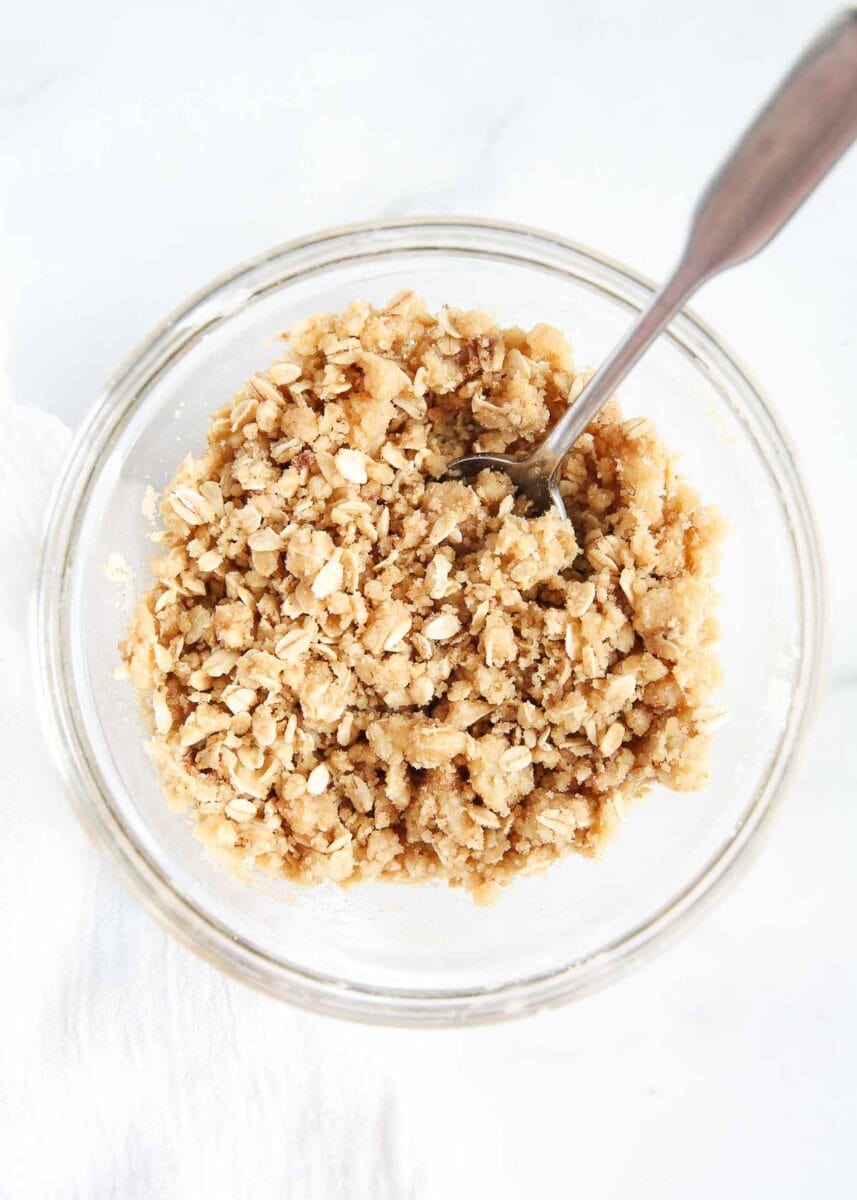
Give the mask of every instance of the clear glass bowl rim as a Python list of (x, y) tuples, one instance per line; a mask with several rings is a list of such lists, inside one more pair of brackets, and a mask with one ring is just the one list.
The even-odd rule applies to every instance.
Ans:
[[(453, 991), (410, 991), (362, 986), (322, 977), (273, 959), (192, 905), (130, 835), (88, 748), (87, 734), (74, 699), (67, 600), (75, 535), (96, 476), (107, 461), (115, 437), (143, 401), (153, 380), (203, 335), (264, 291), (340, 263), (416, 251), (471, 253), (555, 270), (558, 255), (568, 276), (603, 292), (632, 310), (641, 308), (656, 289), (650, 281), (621, 264), (575, 243), (530, 227), (473, 218), (424, 217), (361, 223), (322, 231), (275, 247), (212, 281), (166, 318), (123, 363), (108, 382), (76, 438), (49, 508), (35, 614), (42, 719), (47, 737), (81, 823), (128, 890), (177, 938), (216, 967), (277, 997), (310, 1010), (361, 1021), (420, 1026), (472, 1023), (522, 1015), (579, 997), (620, 976), (664, 947), (670, 937), (689, 925), (745, 864), (774, 802), (792, 778), (821, 696), (826, 651), (827, 608), (824, 564), (813, 516), (789, 441), (755, 383), (718, 338), (693, 312), (685, 308), (664, 333), (691, 355), (739, 419), (778, 488), (789, 525), (798, 577), (800, 620), (799, 668), (788, 719), (767, 776), (735, 835), (673, 902), (604, 950), (545, 975), (512, 981), (494, 988)], [(253, 275), (278, 262), (282, 266), (274, 283), (253, 290)], [(740, 413), (726, 395), (740, 396)]]

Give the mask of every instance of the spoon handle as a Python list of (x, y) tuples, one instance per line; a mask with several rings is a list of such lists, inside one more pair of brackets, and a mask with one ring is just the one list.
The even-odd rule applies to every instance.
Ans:
[(723, 269), (753, 256), (773, 238), (857, 136), (857, 8), (850, 8), (834, 20), (809, 47), (732, 152), (704, 192), (695, 210), (686, 247), (674, 273), (533, 455), (529, 462), (549, 477), (554, 475), (565, 455), (658, 334), (700, 285)]

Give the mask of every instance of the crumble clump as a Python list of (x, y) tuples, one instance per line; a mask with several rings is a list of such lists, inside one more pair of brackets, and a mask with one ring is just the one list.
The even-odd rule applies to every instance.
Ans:
[(504, 475), (485, 471), (475, 484), (437, 481), (451, 459), (474, 450), (525, 454), (585, 383), (563, 334), (549, 326), (499, 329), (491, 313), (443, 308), (435, 315), (409, 291), (379, 309), (355, 301), (343, 313), (314, 315), (285, 333), (286, 351), (213, 415), (203, 456), (185, 458), (163, 495), (153, 584), (136, 608), (121, 652), (152, 733), (150, 750), (169, 804), (192, 813), (198, 838), (224, 859), (304, 883), (442, 879), (489, 901), (501, 886), (572, 851), (598, 853), (632, 801), (656, 782), (681, 792), (704, 786), (711, 731), (721, 718), (710, 702), (720, 680), (714, 587), (723, 523), (686, 482), (647, 418), (625, 419), (613, 400), (579, 440), (563, 466), (561, 486), (571, 520), (531, 515)]

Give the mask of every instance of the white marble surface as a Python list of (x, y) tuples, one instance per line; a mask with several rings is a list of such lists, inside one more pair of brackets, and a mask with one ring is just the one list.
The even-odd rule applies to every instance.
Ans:
[[(12, 399), (77, 424), (109, 372), (161, 316), (210, 277), (272, 244), (328, 225), (381, 216), (464, 212), (542, 225), (660, 277), (677, 251), (690, 204), (711, 163), (828, 11), (818, 0), (725, 0), (705, 7), (681, 0), (438, 4), (177, 3), (39, 0), (5, 17), (0, 52), (0, 312), (6, 343), (2, 371)], [(568, 1009), (505, 1028), (429, 1035), (353, 1028), (301, 1017), (215, 978), (126, 901), (70, 821), (64, 835), (91, 902), (111, 915), (99, 938), (81, 950), (89, 967), (133, 940), (136, 953), (119, 957), (114, 992), (143, 1005), (166, 973), (181, 971), (204, 1011), (215, 986), (229, 1011), (250, 1010), (284, 1056), (295, 1037), (330, 1045), (325, 1065), (371, 1062), (396, 1119), (368, 1122), (364, 1137), (383, 1140), (390, 1167), (374, 1194), (407, 1197), (632, 1196), (850, 1196), (857, 1172), (854, 1132), (857, 987), (852, 916), (855, 906), (857, 651), (853, 502), (843, 500), (854, 474), (857, 153), (851, 154), (764, 257), (711, 285), (694, 304), (765, 387), (797, 446), (828, 550), (832, 605), (830, 688), (802, 780), (782, 807), (753, 869), (694, 933), (634, 976)], [(163, 1170), (126, 1171), (119, 1191), (93, 1157), (70, 1149), (47, 1179), (28, 1130), (0, 1160), (0, 1197), (194, 1197), (204, 1188), (178, 1168), (202, 1148), (221, 1156), (206, 1177), (205, 1196), (333, 1196), (364, 1193), (338, 1154), (339, 1181), (305, 1166), (337, 1132), (329, 1117), (285, 1125), (287, 1144), (249, 1152), (247, 1142), (218, 1142), (216, 1113), (180, 1111), (193, 1071), (187, 1056), (218, 1046), (212, 1034), (164, 1048), (169, 1102), (139, 1111), (139, 1145)], [(107, 991), (85, 1046), (94, 1105), (137, 1067), (119, 1028), (129, 1016)], [(256, 1041), (230, 1104), (266, 1106), (266, 1048)], [(20, 1063), (0, 1063), (0, 1110), (39, 1112)], [(40, 1022), (21, 1017), (20, 1037), (1, 1045), (12, 1060), (34, 1053)], [(61, 1113), (68, 1146), (86, 1143), (87, 1104)], [(121, 1171), (123, 1126), (113, 1124), (104, 1099), (99, 1121)], [(12, 895), (5, 900), (25, 941), (31, 912)], [(46, 967), (30, 955), (31, 985)]]

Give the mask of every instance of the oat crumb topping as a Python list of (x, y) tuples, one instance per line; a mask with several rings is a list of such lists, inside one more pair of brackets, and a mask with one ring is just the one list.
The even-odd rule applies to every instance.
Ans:
[(198, 838), (222, 858), (304, 883), (442, 879), (486, 902), (505, 884), (571, 852), (598, 853), (631, 803), (656, 782), (681, 792), (704, 786), (711, 733), (723, 716), (711, 703), (720, 681), (713, 588), (723, 524), (681, 476), (648, 418), (624, 419), (612, 400), (565, 461), (561, 486), (571, 520), (530, 515), (504, 476), (485, 471), (475, 485), (437, 481), (451, 459), (472, 450), (523, 453), (557, 417), (583, 380), (564, 335), (549, 326), (500, 329), (490, 313), (443, 308), (436, 316), (408, 291), (380, 309), (355, 301), (343, 313), (314, 315), (287, 332), (285, 352), (213, 416), (203, 456), (184, 460), (161, 498), (153, 585), (135, 609), (121, 653), (151, 731), (150, 749), (170, 805), (191, 812)]

